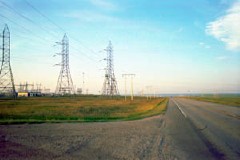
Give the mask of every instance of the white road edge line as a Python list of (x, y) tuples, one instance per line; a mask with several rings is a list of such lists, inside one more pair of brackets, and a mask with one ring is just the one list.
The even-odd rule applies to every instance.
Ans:
[(182, 109), (173, 98), (173, 101), (177, 106), (180, 111), (184, 116), (186, 119), (187, 117), (186, 113), (182, 110)]

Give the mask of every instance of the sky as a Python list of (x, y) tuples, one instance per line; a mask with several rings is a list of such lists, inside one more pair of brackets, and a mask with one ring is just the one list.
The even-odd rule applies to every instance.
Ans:
[[(97, 94), (101, 92), (104, 80), (106, 61), (102, 60), (106, 57), (105, 49), (111, 40), (114, 52), (114, 69), (120, 93), (124, 94), (124, 79), (121, 75), (127, 73), (136, 75), (133, 80), (135, 95), (141, 92), (148, 93), (156, 92), (160, 94), (167, 93), (240, 93), (240, 0), (193, 0), (189, 1), (177, 0), (73, 0), (0, 0), (0, 30), (3, 30), (5, 23), (9, 27), (11, 35), (11, 63), (15, 84), (27, 82), (37, 84), (41, 83), (44, 88), (50, 88), (53, 93), (56, 87), (60, 68), (57, 64), (61, 62), (61, 57), (56, 55), (62, 50), (56, 43), (62, 40), (65, 32), (69, 39), (70, 72), (75, 87), (80, 89), (83, 85), (83, 71), (85, 80), (84, 91), (88, 88), (88, 93)], [(130, 78), (127, 78), (127, 92), (130, 93)]]

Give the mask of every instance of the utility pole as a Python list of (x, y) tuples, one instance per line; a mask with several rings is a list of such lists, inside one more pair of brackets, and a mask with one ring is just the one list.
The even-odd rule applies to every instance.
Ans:
[(62, 46), (62, 52), (57, 54), (62, 56), (62, 60), (60, 64), (56, 64), (61, 66), (61, 70), (59, 75), (56, 89), (55, 93), (58, 94), (64, 95), (65, 94), (74, 94), (74, 89), (72, 79), (70, 74), (69, 63), (69, 42), (66, 34), (65, 34), (61, 42), (58, 42), (56, 43)]
[(141, 92), (141, 97), (145, 96), (144, 95), (144, 89), (142, 89)]
[(2, 38), (2, 48), (1, 46), (2, 52), (2, 56), (0, 70), (0, 94), (5, 96), (9, 96), (15, 98), (16, 98), (16, 94), (14, 82), (13, 76), (10, 63), (10, 32), (8, 27), (6, 23), (2, 34), (1, 36)]
[(127, 77), (131, 77), (131, 99), (133, 102), (133, 77), (135, 77), (135, 74), (122, 74), (122, 75), (125, 79), (125, 102), (126, 100), (126, 79)]
[(86, 73), (82, 72), (83, 83), (82, 84), (82, 94), (84, 94), (85, 83), (84, 76), (85, 74)]
[(132, 74), (131, 77), (131, 99), (133, 102), (133, 77), (136, 76)]
[(42, 91), (42, 84), (40, 83), (35, 85), (37, 86), (37, 89), (37, 90), (35, 91), (40, 92)]
[(147, 100), (149, 100), (150, 99), (151, 101), (151, 96), (152, 96), (150, 92), (152, 91), (152, 86), (146, 86), (147, 92), (148, 90), (147, 95)]
[(154, 100), (156, 97), (156, 89), (157, 88), (153, 87), (153, 94)]
[(107, 61), (107, 65), (106, 69), (105, 78), (103, 85), (102, 91), (102, 95), (110, 96), (114, 96), (119, 95), (119, 92), (117, 87), (117, 83), (114, 72), (113, 57), (113, 50), (112, 45), (110, 40), (108, 47), (104, 50), (107, 52), (107, 58), (105, 60)]
[(126, 74), (121, 75), (124, 77), (125, 81), (125, 102), (126, 100), (126, 93), (127, 95), (126, 91), (127, 93), (126, 82), (127, 78)]

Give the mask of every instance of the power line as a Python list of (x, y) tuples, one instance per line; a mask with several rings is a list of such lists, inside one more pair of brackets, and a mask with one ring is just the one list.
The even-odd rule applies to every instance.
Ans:
[(63, 32), (65, 33), (66, 32), (62, 27), (58, 25), (53, 21), (41, 12), (35, 7), (26, 0), (24, 0), (27, 5), (29, 6), (39, 14), (43, 17), (45, 18), (54, 25), (58, 28)]
[(4, 6), (8, 8), (16, 14), (26, 20), (30, 22), (40, 28), (40, 29), (45, 31), (50, 34), (56, 38), (59, 38), (55, 35), (51, 33), (53, 32), (50, 32), (44, 28), (43, 27), (32, 20), (19, 12), (15, 9), (9, 5), (1, 1), (0, 1)]
[(84, 45), (83, 44), (83, 43), (74, 37), (71, 37), (72, 39), (80, 43), (81, 43), (81, 45), (87, 49), (94, 54), (94, 55), (99, 56), (98, 54), (91, 49)]
[[(11, 10), (11, 12), (12, 12), (16, 14), (22, 18), (32, 23), (38, 27), (42, 30), (43, 30), (55, 37), (57, 37), (56, 35), (51, 32), (50, 32), (41, 26), (39, 25), (31, 19), (26, 16), (22, 14), (18, 11), (6, 3), (0, 1), (4, 6)], [(41, 12), (35, 7), (27, 1), (25, 0), (26, 4), (29, 6), (36, 12), (41, 16), (45, 18), (48, 21), (55, 26), (60, 30), (64, 32), (66, 31), (60, 26), (53, 21), (44, 14)], [(90, 60), (93, 61), (99, 61), (92, 58), (88, 55), (79, 50), (78, 48), (73, 46), (72, 48), (76, 51), (80, 52), (81, 53)], [(32, 31), (28, 29), (21, 25), (20, 25), (14, 21), (4, 16), (1, 16), (13, 23), (19, 26), (25, 30), (29, 32), (33, 33)], [(97, 56), (99, 56), (99, 55), (89, 48), (82, 44), (79, 40), (74, 37), (70, 37), (77, 42), (78, 42), (92, 53)], [(46, 40), (39, 36), (37, 37), (39, 38), (45, 42), (46, 42)], [(76, 56), (78, 56), (77, 54)]]
[(81, 53), (87, 58), (90, 60), (95, 61), (97, 62), (98, 61), (94, 59), (89, 56), (75, 47), (73, 45), (72, 48), (76, 51), (80, 52)]
[[(42, 40), (43, 43), (44, 41), (44, 44), (47, 44), (46, 40), (43, 38), (39, 36), (30, 30), (23, 26), (18, 23), (17, 23), (9, 18), (5, 16), (0, 14), (0, 17), (2, 17), (6, 19), (10, 22), (18, 26), (23, 29), (27, 32), (35, 35), (35, 37), (37, 37)], [(25, 34), (24, 32), (23, 34)], [(14, 35), (16, 35), (15, 33)]]
[[(35, 33), (21, 25), (10, 19), (5, 16), (4, 16), (0, 14), (0, 16), (8, 20), (8, 21), (13, 23), (26, 31), (32, 34), (36, 34)], [(75, 51), (80, 52), (86, 57), (90, 60), (93, 61), (98, 61), (96, 60), (95, 60), (90, 57), (86, 54), (82, 52), (78, 49), (76, 47), (72, 47)], [(38, 38), (42, 40), (43, 43), (44, 41), (44, 44), (50, 44), (48, 43), (47, 43), (45, 39), (37, 35), (35, 35), (35, 38), (37, 36)], [(25, 37), (17, 35), (17, 36), (27, 39)], [(16, 35), (15, 33), (14, 35)], [(78, 56), (77, 54), (76, 56)]]
[[(60, 30), (65, 33), (66, 33), (66, 30), (64, 29), (53, 21), (47, 16), (41, 12), (35, 7), (26, 0), (24, 0), (26, 4), (32, 8), (34, 10), (40, 15), (46, 19)], [(84, 47), (92, 53), (97, 56), (99, 55), (91, 49), (89, 48), (85, 45), (79, 40), (74, 37), (75, 36), (70, 35), (69, 37), (77, 42), (78, 42)]]

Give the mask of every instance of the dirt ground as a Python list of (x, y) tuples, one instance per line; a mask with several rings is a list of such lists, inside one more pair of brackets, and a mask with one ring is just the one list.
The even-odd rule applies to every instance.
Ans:
[(2, 125), (0, 131), (0, 155), (1, 159), (105, 159), (164, 159), (163, 155), (160, 154), (162, 149), (159, 145), (160, 145), (163, 138), (161, 131), (161, 127), (164, 125), (163, 116), (157, 116), (155, 117), (149, 118), (142, 120), (124, 122), (90, 123), (70, 123), (48, 124), (33, 124), (11, 125)]

